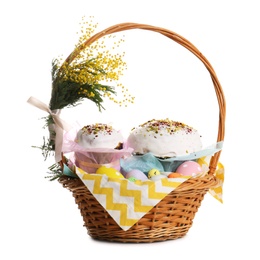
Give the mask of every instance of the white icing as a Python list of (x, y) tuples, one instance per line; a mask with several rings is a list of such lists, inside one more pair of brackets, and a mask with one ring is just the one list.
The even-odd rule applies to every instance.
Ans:
[(92, 124), (94, 125), (89, 125), (79, 130), (75, 141), (80, 145), (85, 148), (89, 149), (90, 148), (105, 148), (114, 149), (124, 142), (123, 135), (118, 131), (114, 129), (110, 126), (105, 124)]
[(127, 146), (133, 148), (135, 153), (140, 154), (144, 154), (150, 152), (154, 155), (158, 157), (171, 157), (185, 155), (201, 150), (202, 147), (201, 138), (197, 130), (191, 127), (181, 123), (174, 121), (168, 120), (151, 120), (138, 127), (133, 129), (130, 134), (127, 140)]

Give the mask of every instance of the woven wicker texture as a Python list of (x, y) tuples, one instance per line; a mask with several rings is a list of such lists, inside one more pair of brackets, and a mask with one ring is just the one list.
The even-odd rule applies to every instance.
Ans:
[[(62, 177), (58, 180), (63, 186), (71, 191), (79, 208), (89, 235), (95, 239), (110, 241), (139, 243), (144, 242), (152, 242), (170, 240), (180, 238), (186, 235), (192, 225), (195, 214), (200, 206), (205, 194), (212, 188), (217, 185), (217, 181), (214, 175), (221, 152), (217, 152), (211, 159), (209, 166), (209, 171), (206, 176), (197, 178), (192, 178), (182, 184), (162, 200), (133, 226), (127, 231), (122, 230), (117, 224), (98, 202), (83, 183), (78, 179)], [(77, 56), (79, 51), (85, 48), (103, 36), (126, 30), (137, 29), (149, 30), (163, 35), (183, 46), (197, 57), (203, 63), (210, 74), (217, 98), (219, 106), (219, 119), (217, 141), (223, 141), (225, 130), (225, 100), (222, 88), (214, 70), (209, 62), (192, 43), (181, 36), (169, 30), (149, 25), (132, 23), (121, 23), (108, 28), (94, 35), (81, 45), (81, 49), (72, 52), (66, 60), (69, 64)]]
[(65, 188), (68, 188), (73, 194), (75, 201), (79, 208), (89, 235), (95, 239), (120, 242), (132, 242), (136, 243), (147, 242), (152, 242), (169, 240), (183, 237), (191, 227), (195, 214), (200, 206), (205, 195), (210, 187), (214, 187), (217, 183), (216, 179), (211, 175), (207, 175), (206, 177), (195, 179), (191, 179), (182, 184), (174, 191), (169, 194), (162, 200), (149, 212), (127, 231), (122, 230), (92, 195), (83, 183), (78, 179), (73, 179), (65, 177), (61, 177), (59, 180)]

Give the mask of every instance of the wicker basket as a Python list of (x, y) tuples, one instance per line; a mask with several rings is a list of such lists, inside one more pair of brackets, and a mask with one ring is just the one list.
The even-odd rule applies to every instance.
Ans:
[[(114, 220), (99, 203), (80, 179), (62, 176), (59, 181), (63, 186), (71, 191), (79, 208), (89, 235), (94, 239), (110, 241), (139, 243), (144, 242), (152, 242), (170, 240), (176, 239), (185, 236), (192, 225), (195, 214), (200, 206), (205, 194), (207, 193), (209, 189), (215, 187), (218, 183), (214, 175), (218, 162), (220, 156), (220, 152), (216, 152), (210, 161), (208, 174), (204, 177), (192, 178), (183, 183), (176, 189), (169, 194), (140, 219), (136, 224), (126, 231), (122, 230)], [(193, 44), (181, 36), (169, 30), (149, 25), (132, 23), (121, 23), (108, 28), (96, 34), (90, 38), (82, 45), (82, 49), (88, 46), (103, 36), (126, 30), (139, 29), (153, 31), (163, 35), (183, 46), (195, 55), (205, 66), (210, 73), (215, 90), (219, 106), (219, 120), (217, 141), (223, 141), (225, 128), (225, 100), (222, 88), (212, 66)], [(67, 60), (72, 60), (78, 53), (72, 53)]]

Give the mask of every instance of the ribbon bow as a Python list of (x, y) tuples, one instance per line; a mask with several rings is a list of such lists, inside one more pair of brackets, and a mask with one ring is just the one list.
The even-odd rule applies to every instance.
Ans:
[(33, 97), (30, 97), (27, 102), (36, 107), (50, 114), (52, 117), (56, 127), (55, 128), (56, 135), (55, 138), (55, 161), (57, 162), (61, 161), (62, 157), (61, 156), (63, 140), (63, 130), (68, 131), (71, 129), (71, 126), (64, 121), (59, 117), (60, 111), (61, 110), (57, 110), (57, 112), (55, 112), (51, 111), (49, 107), (46, 104), (39, 100)]

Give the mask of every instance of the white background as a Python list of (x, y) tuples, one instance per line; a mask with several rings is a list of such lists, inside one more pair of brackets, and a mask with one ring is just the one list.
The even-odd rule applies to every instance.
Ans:
[[(36, 1), (25, 0), (0, 3), (1, 49), (1, 143), (2, 152), (0, 197), (1, 201), (0, 226), (0, 258), (4, 260), (15, 259), (148, 259), (225, 259), (230, 258), (259, 259), (259, 184), (259, 95), (256, 91), (259, 86), (259, 73), (260, 47), (259, 26), (260, 22), (258, 1), (249, 0), (187, 1), (143, 1), (139, 0), (125, 1), (79, 1)], [(215, 70), (222, 85), (227, 100), (227, 111), (225, 145), (220, 160), (225, 167), (224, 204), (220, 204), (208, 194), (195, 217), (193, 225), (186, 237), (178, 240), (151, 244), (123, 244), (94, 241), (88, 235), (79, 212), (71, 194), (57, 182), (49, 182), (45, 177), (50, 162), (44, 162), (40, 151), (30, 146), (42, 144), (44, 112), (28, 104), (27, 100), (31, 95), (48, 104), (51, 90), (51, 60), (61, 54), (68, 56), (77, 40), (76, 32), (79, 28), (79, 23), (83, 15), (88, 16), (94, 15), (100, 30), (117, 23), (128, 22), (144, 23), (167, 28), (187, 38), (208, 58)], [(128, 68), (124, 83), (136, 97), (136, 104), (122, 110), (110, 102), (106, 103), (106, 110), (100, 114), (95, 106), (87, 102), (62, 114), (64, 118), (70, 122), (78, 120), (85, 124), (90, 122), (101, 121), (112, 123), (127, 134), (131, 127), (153, 118), (169, 118), (182, 121), (195, 127), (201, 132), (205, 146), (216, 142), (218, 117), (218, 107), (212, 83), (208, 73), (196, 58), (185, 49), (157, 33), (136, 32), (124, 33), (126, 40), (124, 49), (127, 53)]]

